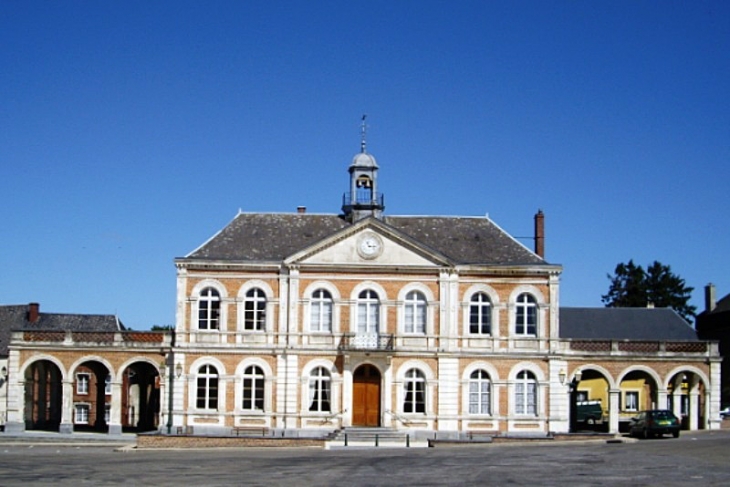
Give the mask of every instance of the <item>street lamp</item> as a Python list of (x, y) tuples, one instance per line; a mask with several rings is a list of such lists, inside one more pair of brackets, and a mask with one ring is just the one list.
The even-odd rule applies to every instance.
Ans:
[(573, 379), (568, 382), (567, 380), (568, 376), (565, 369), (561, 369), (558, 374), (561, 385), (568, 385), (570, 416), (570, 428), (571, 432), (575, 432), (577, 421), (577, 387), (582, 378), (582, 372), (579, 368), (574, 372)]

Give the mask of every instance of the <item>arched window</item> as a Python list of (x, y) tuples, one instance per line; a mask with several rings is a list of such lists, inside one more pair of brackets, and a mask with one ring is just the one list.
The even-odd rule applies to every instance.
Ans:
[(535, 298), (531, 295), (527, 293), (523, 293), (518, 296), (516, 303), (515, 326), (515, 334), (519, 335), (536, 336), (537, 332), (537, 304)]
[(315, 332), (332, 332), (333, 300), (331, 295), (327, 290), (319, 289), (312, 294), (310, 305), (310, 331)]
[(253, 331), (263, 331), (265, 328), (266, 304), (266, 296), (262, 289), (256, 288), (252, 288), (246, 292), (244, 303), (244, 330)]
[(520, 371), (516, 377), (515, 390), (515, 413), (519, 415), (537, 415), (537, 382), (533, 373), (529, 371)]
[(411, 291), (406, 295), (404, 305), (404, 333), (426, 334), (426, 329), (427, 305), (425, 296), (420, 291)]
[(331, 380), (329, 372), (323, 367), (317, 367), (311, 372), (309, 380), (309, 403), (310, 401), (309, 411), (320, 412), (331, 412), (330, 400), (331, 394)]
[(219, 378), (217, 370), (213, 365), (204, 365), (198, 370), (197, 379), (197, 386), (196, 407), (199, 409), (218, 410), (218, 386)]
[(363, 334), (377, 334), (379, 331), (379, 313), (380, 303), (377, 294), (371, 290), (364, 290), (359, 294), (357, 304), (357, 332)]
[(250, 366), (245, 369), (243, 376), (243, 398), (242, 409), (251, 411), (255, 410), (260, 411), (264, 411), (264, 406), (265, 378), (263, 370), (257, 366)]
[(425, 413), (426, 409), (425, 404), (425, 388), (426, 384), (424, 375), (419, 369), (410, 369), (405, 373), (404, 390), (404, 396), (403, 413)]
[(470, 375), (469, 384), (469, 414), (487, 415), (491, 414), (491, 382), (489, 376), (485, 371), (480, 369), (475, 371)]
[(220, 293), (215, 289), (207, 286), (200, 294), (198, 304), (198, 329), (203, 330), (217, 330), (219, 327), (220, 305)]
[(487, 335), (491, 334), (491, 312), (492, 310), (491, 301), (486, 293), (480, 292), (473, 295), (470, 301), (469, 312), (469, 333), (472, 334)]

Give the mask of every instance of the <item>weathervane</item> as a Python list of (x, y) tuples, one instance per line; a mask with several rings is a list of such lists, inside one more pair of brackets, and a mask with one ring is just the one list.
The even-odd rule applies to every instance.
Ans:
[(367, 116), (366, 114), (363, 114), (361, 120), (361, 152), (364, 153), (366, 152), (366, 138), (367, 126), (365, 121)]

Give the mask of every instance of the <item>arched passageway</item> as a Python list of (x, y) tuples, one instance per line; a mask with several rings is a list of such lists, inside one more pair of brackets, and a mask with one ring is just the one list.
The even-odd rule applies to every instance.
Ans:
[(135, 362), (127, 367), (123, 373), (122, 396), (122, 415), (121, 422), (124, 430), (139, 432), (154, 430), (158, 427), (159, 422), (160, 402), (159, 374), (156, 368), (147, 362)]
[(73, 372), (73, 425), (74, 431), (87, 431), (108, 432), (108, 426), (110, 419), (112, 387), (112, 379), (110, 372), (104, 364), (94, 360), (90, 360), (80, 364)]
[(58, 431), (61, 422), (62, 412), (62, 374), (57, 365), (48, 360), (40, 360), (33, 363), (26, 369), (24, 378), (25, 430), (39, 430)]

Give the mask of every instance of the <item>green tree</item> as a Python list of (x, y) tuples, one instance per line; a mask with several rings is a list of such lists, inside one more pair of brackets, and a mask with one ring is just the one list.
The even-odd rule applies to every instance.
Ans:
[(674, 310), (689, 323), (696, 314), (696, 307), (688, 304), (694, 288), (686, 286), (685, 280), (672, 273), (670, 267), (655, 261), (645, 270), (630, 260), (627, 264), (621, 263), (616, 266), (613, 277), (609, 273), (608, 277), (611, 282), (608, 293), (602, 296), (603, 303), (608, 307), (645, 307), (650, 303), (657, 307), (668, 307)]
[(151, 331), (168, 331), (174, 329), (173, 325), (172, 325), (166, 324), (168, 325), (154, 325), (151, 327)]

